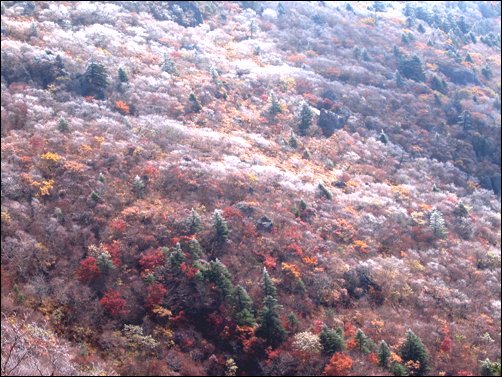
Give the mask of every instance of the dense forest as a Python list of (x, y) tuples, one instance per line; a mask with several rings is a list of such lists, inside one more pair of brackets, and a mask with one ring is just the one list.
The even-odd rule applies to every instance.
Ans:
[(284, 1), (1, 1), (1, 375), (269, 375), (381, 375), (500, 376), (501, 321), (501, 173), (501, 5), (493, 1), (404, 2)]

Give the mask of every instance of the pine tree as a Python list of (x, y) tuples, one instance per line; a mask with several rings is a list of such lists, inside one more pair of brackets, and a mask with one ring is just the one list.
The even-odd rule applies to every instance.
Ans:
[(472, 126), (472, 117), (471, 113), (467, 110), (464, 110), (459, 117), (458, 124), (463, 127), (464, 130), (467, 130), (471, 128)]
[(98, 176), (98, 181), (102, 183), (105, 183), (105, 177), (103, 173), (101, 171)]
[(295, 149), (298, 147), (298, 140), (295, 135), (292, 131), (289, 140), (289, 142), (288, 142), (291, 147)]
[(215, 284), (221, 292), (223, 298), (226, 300), (230, 298), (234, 289), (231, 279), (232, 276), (224, 264), (218, 259), (210, 262), (201, 272), (203, 279), (210, 282)]
[(277, 297), (277, 290), (266, 268), (264, 266), (262, 276), (262, 280), (264, 295), (267, 296), (271, 296), (275, 298)]
[(405, 343), (401, 346), (399, 354), (405, 363), (411, 360), (415, 362), (419, 362), (419, 368), (417, 371), (419, 375), (423, 375), (427, 372), (428, 368), (428, 364), (429, 356), (424, 345), (419, 337), (410, 330), (408, 330), (406, 334), (406, 339)]
[(396, 86), (400, 88), (402, 88), (403, 87), (405, 83), (401, 74), (397, 71), (396, 70), (395, 76)]
[(106, 252), (104, 252), (100, 254), (96, 260), (96, 263), (100, 271), (103, 275), (107, 274), (115, 268), (115, 266), (112, 261), (111, 256)]
[(267, 295), (264, 300), (264, 304), (258, 315), (258, 321), (259, 325), (255, 332), (256, 336), (266, 339), (271, 346), (276, 347), (286, 339), (287, 334), (280, 320), (277, 312), (280, 308), (275, 297)]
[(442, 213), (435, 208), (431, 211), (430, 218), (430, 226), (432, 229), (435, 237), (438, 238), (442, 238), (446, 237), (447, 233), (444, 219)]
[(355, 335), (355, 338), (356, 340), (360, 351), (364, 353), (369, 353), (368, 344), (368, 339), (367, 337), (361, 329), (358, 329)]
[(173, 75), (175, 76), (179, 76), (179, 74), (175, 64), (171, 58), (166, 54), (164, 54), (164, 62), (162, 68), (163, 71)]
[(133, 185), (133, 191), (138, 197), (142, 197), (144, 192), (145, 186), (145, 184), (143, 180), (137, 175), (136, 175), (133, 181), (132, 187)]
[(179, 269), (181, 265), (186, 259), (185, 255), (182, 250), (181, 247), (180, 243), (178, 241), (175, 246), (172, 252), (169, 257), (170, 262), (171, 266), (175, 268), (177, 270)]
[(237, 285), (233, 293), (233, 300), (234, 316), (236, 321), (239, 326), (253, 326), (255, 322), (254, 314), (252, 314), (253, 310), (253, 302), (245, 289), (241, 285)]
[(191, 239), (188, 245), (188, 250), (193, 260), (197, 260), (197, 259), (201, 258), (203, 251), (201, 246), (197, 239), (193, 238), (194, 239)]
[(390, 349), (386, 342), (382, 340), (379, 345), (377, 352), (378, 359), (379, 361), (379, 365), (383, 367), (387, 367), (390, 355), (391, 354)]
[(199, 101), (193, 92), (189, 96), (189, 100), (191, 104), (192, 110), (193, 112), (198, 113), (202, 110), (202, 107)]
[(278, 102), (274, 92), (272, 92), (270, 93), (271, 101), (271, 105), (269, 109), (269, 112), (272, 117), (274, 117), (278, 114), (282, 112), (282, 110)]
[(422, 64), (418, 56), (414, 55), (411, 59), (400, 59), (398, 63), (398, 71), (406, 78), (413, 80), (417, 82), (421, 82), (425, 81), (425, 75), (423, 69)]
[(455, 214), (459, 217), (464, 218), (468, 216), (469, 214), (469, 210), (465, 205), (463, 202), (459, 202), (458, 206), (457, 207), (454, 211)]
[(290, 331), (290, 333), (294, 333), (298, 332), (300, 324), (296, 315), (292, 312), (288, 315), (287, 319), (288, 323), (288, 327)]
[(123, 83), (127, 83), (129, 80), (127, 74), (124, 69), (120, 67), (118, 70), (118, 76), (119, 82)]
[(336, 330), (331, 329), (326, 326), (325, 325), (320, 334), (320, 340), (323, 350), (326, 354), (331, 355), (337, 352), (345, 351), (345, 344), (343, 339), (343, 335), (340, 334), (340, 330), (338, 333)]
[(202, 229), (202, 224), (201, 219), (199, 215), (196, 211), (196, 210), (192, 208), (191, 210), (191, 214), (190, 215), (186, 221), (188, 225), (190, 234), (194, 234), (200, 232)]
[(318, 187), (320, 191), (322, 196), (324, 196), (329, 200), (333, 199), (332, 198), (332, 193), (326, 188), (322, 182), (319, 182)]
[(500, 376), (501, 374), (501, 365), (500, 361), (498, 362), (494, 362), (490, 361), (488, 358), (483, 361), (481, 361), (480, 366), (480, 375), (483, 376)]
[(59, 131), (64, 133), (69, 131), (69, 125), (65, 118), (61, 117), (60, 118), (58, 122), (58, 129)]
[(305, 136), (306, 135), (308, 130), (312, 124), (312, 120), (313, 116), (312, 111), (306, 102), (302, 106), (300, 114), (300, 119), (299, 132), (301, 136)]
[(82, 78), (81, 85), (82, 83), (82, 91), (84, 96), (94, 96), (98, 99), (104, 99), (105, 95), (104, 91), (108, 85), (108, 80), (106, 72), (103, 65), (92, 61), (88, 66)]
[(417, 30), (421, 33), (423, 33), (421, 34), (425, 33), (426, 30), (425, 30), (424, 26), (420, 23)]
[(384, 131), (382, 130), (384, 129), (382, 129), (380, 134), (378, 138), (378, 140), (384, 144), (387, 144), (388, 142), (388, 138)]
[(217, 242), (222, 243), (226, 242), (228, 238), (228, 228), (227, 223), (225, 220), (221, 215), (221, 211), (215, 209), (213, 217), (215, 233), (215, 238)]

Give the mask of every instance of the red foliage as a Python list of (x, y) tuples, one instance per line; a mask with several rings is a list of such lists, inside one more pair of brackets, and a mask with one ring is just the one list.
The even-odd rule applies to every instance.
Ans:
[(301, 247), (296, 243), (291, 243), (287, 248), (288, 252), (294, 253), (301, 257), (303, 256), (303, 251)]
[(150, 250), (144, 253), (142, 253), (140, 258), (139, 263), (143, 269), (152, 269), (159, 266), (163, 265), (165, 261), (165, 257), (161, 250), (160, 249), (156, 249), (154, 250)]
[(148, 162), (143, 170), (143, 175), (147, 176), (150, 180), (154, 180), (158, 177), (159, 173), (159, 169), (155, 166), (150, 164)]
[(120, 219), (115, 219), (111, 221), (110, 220), (109, 226), (112, 231), (119, 234), (123, 234), (126, 230), (127, 228), (127, 224), (124, 220)]
[(147, 296), (145, 300), (145, 303), (148, 308), (153, 308), (154, 306), (161, 305), (167, 292), (167, 289), (160, 283), (155, 283), (147, 287)]
[(451, 351), (452, 345), (452, 339), (447, 335), (446, 335), (441, 343), (440, 347), (440, 351), (444, 353), (448, 353)]
[(375, 352), (371, 352), (369, 355), (369, 359), (373, 364), (378, 365), (379, 361), (377, 354)]
[(243, 217), (242, 212), (238, 209), (234, 207), (228, 206), (223, 209), (223, 216), (225, 219), (234, 218), (242, 219)]
[(466, 370), (461, 370), (456, 373), (456, 376), (473, 376), (475, 375), (470, 372)]
[(356, 328), (349, 322), (345, 322), (344, 327), (344, 333), (346, 337), (350, 337), (354, 336), (356, 332)]
[(332, 357), (327, 365), (324, 370), (324, 375), (329, 376), (342, 376), (347, 374), (348, 370), (352, 368), (353, 361), (351, 357), (342, 353), (336, 352)]
[(120, 260), (121, 250), (122, 246), (120, 242), (116, 240), (115, 240), (110, 243), (104, 244), (103, 246), (104, 248), (112, 257), (113, 264), (116, 266), (120, 266), (121, 264), (121, 258)]
[(116, 317), (126, 313), (126, 310), (124, 309), (126, 302), (126, 300), (122, 298), (119, 292), (112, 290), (110, 290), (105, 293), (104, 297), (100, 299), (100, 304), (111, 316)]
[(81, 282), (86, 283), (95, 279), (100, 276), (100, 271), (97, 265), (96, 257), (89, 256), (80, 262), (80, 266), (77, 272), (78, 277)]
[(199, 270), (200, 269), (195, 268), (191, 266), (185, 262), (183, 262), (180, 266), (181, 271), (183, 272), (188, 279), (193, 279), (196, 275)]
[(265, 256), (264, 266), (268, 268), (269, 269), (275, 269), (277, 264), (277, 262), (275, 258), (269, 255)]

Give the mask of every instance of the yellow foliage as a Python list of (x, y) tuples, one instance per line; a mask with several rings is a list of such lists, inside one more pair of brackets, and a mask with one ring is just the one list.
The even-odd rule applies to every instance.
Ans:
[(296, 278), (296, 279), (300, 279), (301, 275), (301, 274), (297, 266), (296, 265), (283, 262), (281, 266), (283, 271), (290, 274)]
[(82, 172), (86, 167), (86, 165), (79, 163), (75, 161), (66, 161), (63, 166), (65, 169), (75, 173)]
[(317, 257), (313, 256), (315, 257), (303, 257), (302, 259), (305, 264), (310, 265), (317, 265), (318, 261)]
[(39, 187), (39, 191), (38, 196), (49, 196), (50, 194), (50, 192), (54, 185), (55, 181), (52, 179), (48, 180), (45, 180), (40, 183), (38, 182), (33, 182), (33, 186), (34, 185)]
[(48, 152), (42, 155), (41, 156), (42, 159), (51, 163), (56, 163), (60, 161), (62, 157), (59, 154), (51, 152)]
[(157, 305), (153, 307), (152, 312), (158, 316), (162, 318), (168, 317), (166, 318), (168, 318), (172, 316), (172, 312), (170, 310), (158, 305)]
[(427, 220), (426, 220), (423, 212), (421, 212), (415, 211), (411, 213), (411, 217), (415, 224), (420, 225), (425, 225), (427, 222)]
[(361, 240), (355, 240), (353, 243), (354, 248), (363, 253), (367, 253), (368, 246), (366, 242)]
[(90, 145), (86, 144), (84, 146), (83, 144), (80, 148), (83, 153), (87, 153), (91, 151), (92, 151), (92, 147)]
[(1, 211), (1, 223), (5, 224), (9, 224), (11, 220), (11, 217), (8, 211)]
[(415, 259), (416, 260), (412, 260), (410, 263), (411, 268), (416, 271), (420, 271), (421, 272), (425, 270), (425, 268), (421, 263), (420, 261)]
[(364, 18), (359, 21), (362, 23), (368, 25), (374, 25), (375, 23), (375, 19), (372, 17), (366, 17), (368, 18)]
[(407, 188), (400, 185), (396, 186), (391, 187), (391, 191), (395, 194), (397, 198), (402, 200), (406, 200), (410, 198), (410, 192)]

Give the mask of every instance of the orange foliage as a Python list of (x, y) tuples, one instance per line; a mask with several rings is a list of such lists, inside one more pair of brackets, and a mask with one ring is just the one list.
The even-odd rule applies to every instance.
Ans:
[(328, 364), (325, 368), (323, 374), (327, 376), (342, 376), (346, 374), (352, 367), (353, 361), (351, 357), (342, 353), (338, 352), (333, 355)]
[(238, 209), (234, 207), (228, 206), (223, 209), (223, 216), (225, 219), (234, 218), (242, 219), (243, 217), (242, 212)]
[(130, 110), (129, 105), (124, 102), (119, 100), (115, 102), (115, 107), (121, 114), (125, 115), (129, 114)]
[(354, 248), (360, 252), (366, 254), (368, 253), (368, 247), (367, 243), (361, 240), (355, 240), (353, 243)]
[(266, 268), (271, 269), (275, 269), (277, 264), (277, 262), (275, 258), (271, 256), (267, 255), (265, 258), (264, 265)]
[(305, 264), (310, 265), (317, 265), (318, 261), (317, 257), (313, 256), (315, 257), (303, 257), (302, 260)]
[(284, 271), (289, 274), (290, 274), (296, 278), (296, 279), (300, 279), (301, 275), (301, 274), (297, 266), (296, 265), (283, 262), (281, 266), (283, 271)]

